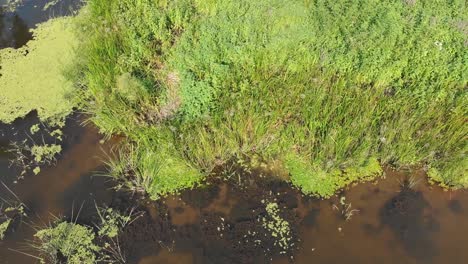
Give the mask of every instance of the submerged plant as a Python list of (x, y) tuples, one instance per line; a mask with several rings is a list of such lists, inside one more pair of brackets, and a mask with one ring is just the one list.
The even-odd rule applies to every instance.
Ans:
[(136, 213), (132, 208), (129, 213), (125, 215), (123, 215), (118, 211), (111, 208), (100, 208), (96, 206), (96, 209), (101, 222), (97, 226), (98, 230), (99, 228), (98, 235), (101, 237), (115, 238), (119, 232), (132, 222), (136, 220), (142, 214)]
[(0, 181), (1, 185), (14, 197), (14, 201), (8, 201), (10, 200), (3, 197), (4, 192), (0, 196), (0, 200), (3, 200), (0, 204), (0, 241), (4, 239), (8, 230), (11, 229), (12, 225), (16, 220), (20, 220), (27, 215), (25, 211), (26, 206), (24, 204), (19, 198), (4, 182)]

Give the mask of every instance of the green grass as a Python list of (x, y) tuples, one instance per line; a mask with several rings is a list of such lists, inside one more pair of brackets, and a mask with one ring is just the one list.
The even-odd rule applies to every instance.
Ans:
[(465, 1), (376, 1), (372, 0), (336, 1), (279, 0), (239, 1), (218, 0), (136, 1), (90, 0), (82, 13), (80, 21), (81, 60), (75, 71), (76, 84), (82, 89), (80, 105), (93, 115), (92, 120), (104, 133), (125, 135), (127, 140), (120, 161), (114, 161), (115, 174), (137, 180), (138, 185), (155, 197), (196, 185), (217, 166), (235, 157), (259, 155), (266, 161), (280, 161), (289, 172), (291, 181), (306, 193), (327, 197), (351, 182), (371, 179), (382, 172), (378, 164), (405, 165), (427, 165), (431, 179), (453, 188), (468, 187), (466, 135), (468, 62), (466, 24), (468, 17)]

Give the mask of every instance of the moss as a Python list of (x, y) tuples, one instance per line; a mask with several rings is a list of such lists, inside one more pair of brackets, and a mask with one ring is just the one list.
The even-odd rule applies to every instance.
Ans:
[(297, 155), (289, 155), (285, 160), (285, 166), (291, 175), (290, 178), (292, 183), (299, 188), (306, 194), (312, 194), (327, 198), (333, 195), (335, 191), (345, 186), (346, 182), (340, 177), (341, 173), (339, 170), (327, 171), (312, 165), (303, 158)]
[(432, 183), (438, 184), (445, 188), (456, 188), (454, 189), (463, 188), (468, 188), (468, 160), (465, 158), (463, 158), (457, 162), (456, 166), (451, 167), (447, 168), (439, 168), (435, 166), (431, 166), (427, 172), (429, 179)]
[(171, 156), (167, 156), (159, 160), (162, 164), (156, 174), (153, 175), (153, 179), (152, 183), (149, 187), (148, 192), (154, 200), (158, 198), (161, 194), (162, 196), (176, 192), (181, 189), (192, 188), (199, 182), (203, 179), (203, 175), (198, 171), (192, 167), (185, 161)]
[(23, 116), (36, 109), (41, 120), (55, 123), (72, 111), (72, 103), (66, 98), (72, 90), (72, 83), (63, 76), (63, 69), (72, 62), (74, 57), (74, 47), (76, 47), (77, 41), (73, 32), (72, 17), (65, 17), (50, 20), (38, 25), (37, 29), (33, 30), (34, 40), (30, 41), (26, 46), (16, 50), (9, 48), (0, 50), (0, 122), (9, 123)]

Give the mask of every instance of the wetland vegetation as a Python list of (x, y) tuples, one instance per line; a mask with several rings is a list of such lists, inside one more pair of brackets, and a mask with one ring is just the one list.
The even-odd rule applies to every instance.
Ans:
[[(19, 168), (18, 178), (37, 177), (53, 168), (71, 140), (66, 129), (68, 121), (96, 127), (102, 137), (85, 146), (102, 145), (107, 151), (98, 173), (113, 178), (111, 197), (98, 206), (94, 197), (94, 206), (81, 217), (72, 205), (71, 215), (48, 218), (48, 224), (36, 225), (30, 246), (35, 253), (19, 252), (43, 263), (136, 263), (153, 251), (159, 254), (185, 249), (214, 249), (201, 254), (201, 263), (263, 263), (278, 258), (305, 263), (294, 254), (311, 241), (301, 235), (307, 225), (315, 226), (315, 221), (327, 202), (338, 234), (343, 235), (343, 227), (367, 210), (363, 205), (355, 207), (355, 200), (346, 196), (346, 188), (353, 183), (363, 184), (391, 176), (390, 168), (421, 172), (428, 180), (450, 192), (468, 187), (467, 135), (468, 39), (466, 1), (288, 0), (175, 0), (89, 0), (69, 16), (50, 19), (32, 30), (32, 38), (24, 47), (0, 49), (0, 133), (7, 138), (13, 166)], [(361, 223), (369, 233), (378, 236), (384, 227), (392, 230), (410, 256), (421, 262), (436, 257), (425, 253), (422, 247), (434, 249), (431, 239), (439, 224), (433, 215), (425, 215), (430, 205), (420, 189), (421, 176), (397, 178), (397, 196), (385, 195), (377, 217), (379, 225)], [(1, 179), (3, 185), (18, 202), (10, 203), (0, 194), (0, 242), (17, 228), (32, 211)], [(12, 12), (22, 5), (21, 1), (8, 1), (0, 14)], [(60, 1), (43, 1), (43, 13), (60, 5)], [(86, 118), (72, 121), (74, 112), (83, 112)], [(9, 133), (22, 122), (26, 122), (22, 132)], [(36, 121), (29, 123), (31, 112), (38, 115)], [(159, 260), (140, 263), (163, 263)]]
[(91, 114), (91, 120), (108, 136), (119, 134), (126, 137), (120, 158), (111, 165), (112, 175), (127, 178), (154, 197), (175, 192), (202, 182), (219, 166), (233, 160), (248, 160), (251, 167), (276, 165), (285, 173), (284, 177), (307, 194), (329, 197), (351, 182), (370, 180), (382, 174), (381, 165), (426, 167), (430, 180), (451, 188), (462, 188), (468, 186), (466, 151), (466, 91), (468, 76), (466, 45), (466, 4), (463, 0), (448, 3), (437, 1), (288, 1), (226, 1), (114, 1), (89, 1), (77, 20), (79, 24), (81, 60), (76, 72), (76, 81), (82, 89), (81, 106)]

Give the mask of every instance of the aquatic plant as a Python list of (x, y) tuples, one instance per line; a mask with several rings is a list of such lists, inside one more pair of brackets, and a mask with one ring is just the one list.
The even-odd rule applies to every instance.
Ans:
[(22, 0), (5, 0), (0, 3), (0, 10), (3, 10), (12, 12), (18, 7), (22, 5), (24, 1)]
[(34, 236), (39, 240), (35, 247), (43, 254), (43, 259), (42, 263), (59, 263), (59, 254), (66, 258), (67, 263), (74, 264), (80, 264), (84, 263), (89, 264), (96, 263), (97, 259), (97, 253), (102, 249), (95, 244), (95, 234), (91, 228), (79, 224), (64, 222), (60, 222), (49, 227), (38, 231)]
[[(2, 201), (0, 204), (0, 241), (4, 239), (8, 230), (10, 229), (13, 223), (17, 220), (27, 216), (25, 210), (26, 206), (21, 201), (19, 198), (4, 182), (0, 181), (1, 184), (6, 191), (1, 193), (0, 200)], [(14, 197), (13, 201), (3, 196), (8, 192)]]
[[(6, 207), (3, 203), (0, 206), (0, 241), (4, 239), (7, 231), (8, 231), (12, 224), (15, 219), (19, 219), (26, 216), (25, 208), (24, 204), (19, 201), (13, 202), (9, 202), (2, 197), (0, 197), (7, 205)], [(1, 183), (5, 186), (6, 186), (3, 182)], [(11, 192), (10, 188), (7, 190)]]
[(13, 220), (9, 218), (5, 220), (1, 223), (0, 224), (0, 241), (4, 239), (6, 232), (8, 229), (12, 221)]
[(380, 164), (400, 165), (428, 165), (431, 179), (454, 188), (468, 187), (466, 151), (467, 82), (466, 37), (456, 23), (467, 20), (466, 3), (460, 0), (449, 3), (434, 1), (417, 2), (409, 6), (405, 1), (376, 2), (367, 0), (273, 1), (184, 0), (176, 1), (90, 0), (79, 21), (82, 56), (75, 72), (75, 81), (81, 89), (81, 106), (92, 115), (91, 119), (106, 135), (125, 134), (130, 157), (137, 157), (129, 174), (122, 170), (121, 162), (113, 163), (117, 168), (112, 175), (133, 181), (153, 197), (192, 187), (213, 171), (216, 166), (237, 157), (259, 155), (266, 161), (280, 161), (289, 174), (291, 182), (307, 194), (329, 197), (337, 190), (352, 182), (372, 179), (381, 174)]
[(109, 207), (107, 208), (101, 208), (96, 205), (95, 204), (97, 213), (99, 217), (100, 223), (96, 223), (95, 225), (98, 230), (97, 235), (100, 239), (104, 241), (101, 249), (100, 256), (101, 262), (108, 263), (127, 263), (125, 255), (120, 246), (118, 235), (127, 226), (137, 219), (142, 216), (143, 212), (136, 212), (134, 208), (130, 209), (127, 214), (123, 214), (117, 210)]
[(269, 217), (262, 218), (262, 223), (263, 227), (267, 230), (276, 241), (275, 241), (274, 245), (282, 249), (284, 253), (289, 249), (291, 241), (291, 233), (289, 223), (280, 217), (279, 213), (280, 211), (277, 203), (273, 202), (266, 204), (266, 210)]
[(32, 156), (33, 155), (34, 159), (38, 164), (51, 162), (55, 157), (56, 155), (60, 153), (62, 149), (60, 145), (54, 144), (46, 144), (44, 145), (36, 145), (32, 146), (31, 151)]
[(357, 213), (359, 213), (360, 210), (352, 208), (352, 204), (350, 203), (346, 203), (346, 197), (344, 196), (342, 196), (339, 201), (339, 205), (341, 208), (341, 209), (335, 204), (334, 203), (332, 207), (334, 211), (335, 210), (339, 211), (343, 217), (345, 221), (349, 221), (352, 217), (354, 215)]
[(35, 175), (39, 174), (41, 170), (41, 166), (47, 165), (53, 162), (58, 154), (62, 151), (61, 145), (55, 144), (34, 145), (30, 146), (26, 140), (19, 142), (12, 142), (9, 151), (14, 154), (14, 158), (11, 163), (17, 166), (22, 169), (22, 170), (18, 178), (23, 178), (28, 172), (32, 171)]
[(26, 46), (19, 49), (6, 48), (0, 50), (0, 122), (10, 123), (19, 117), (23, 117), (33, 110), (37, 110), (40, 119), (52, 125), (59, 123), (71, 112), (73, 106), (69, 97), (72, 92), (73, 83), (64, 77), (65, 70), (74, 59), (74, 49), (78, 43), (73, 31), (73, 17), (64, 17), (50, 20), (37, 26), (33, 31), (34, 39), (28, 42)]
[(404, 190), (408, 189), (415, 190), (419, 183), (420, 183), (421, 179), (416, 177), (417, 176), (412, 175), (402, 180), (398, 180), (399, 183), (402, 189)]
[(41, 263), (72, 263), (84, 263), (88, 264), (97, 263), (127, 263), (124, 254), (121, 250), (118, 235), (127, 226), (140, 217), (143, 213), (130, 209), (125, 215), (117, 210), (109, 207), (103, 208), (96, 206), (97, 217), (99, 221), (94, 224), (95, 228), (82, 224), (78, 224), (79, 212), (77, 216), (72, 216), (73, 221), (67, 221), (56, 217), (54, 221), (45, 227), (37, 228), (34, 237), (37, 239), (30, 245), (40, 253), (40, 257), (30, 256), (41, 259)]
[(121, 230), (134, 221), (142, 214), (135, 213), (133, 208), (129, 213), (125, 215), (122, 214), (118, 211), (111, 208), (100, 208), (96, 206), (96, 210), (101, 222), (96, 226), (99, 230), (97, 234), (101, 237), (115, 238)]

